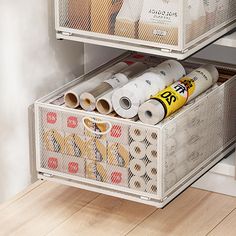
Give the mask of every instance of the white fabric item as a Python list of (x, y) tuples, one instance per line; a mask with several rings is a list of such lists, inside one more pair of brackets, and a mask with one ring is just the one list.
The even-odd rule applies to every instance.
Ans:
[(124, 0), (123, 4), (118, 14), (116, 19), (120, 19), (125, 20), (123, 19), (135, 22), (139, 21), (140, 18), (144, 0)]
[(193, 21), (197, 20), (202, 17), (205, 17), (206, 15), (205, 9), (203, 1), (199, 0), (200, 1), (193, 0), (189, 0), (189, 2), (190, 16), (191, 16)]

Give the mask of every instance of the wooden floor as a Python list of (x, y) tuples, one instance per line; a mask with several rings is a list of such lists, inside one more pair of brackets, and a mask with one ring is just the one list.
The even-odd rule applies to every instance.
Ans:
[(153, 235), (157, 236), (162, 235), (180, 235), (182, 236), (203, 235), (236, 236), (236, 198), (191, 188), (186, 191), (162, 210), (152, 207), (124, 200), (119, 199), (53, 183), (39, 181), (33, 185), (10, 201), (0, 206), (0, 235), (33, 236), (43, 235), (58, 236), (109, 235), (113, 236), (120, 235), (138, 236)]

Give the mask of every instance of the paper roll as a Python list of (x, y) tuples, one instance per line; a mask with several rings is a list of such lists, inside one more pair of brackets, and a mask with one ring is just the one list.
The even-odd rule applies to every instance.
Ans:
[(157, 145), (158, 137), (158, 133), (157, 132), (159, 131), (155, 130), (156, 131), (152, 130), (147, 130), (147, 134), (146, 138), (148, 142), (154, 145)]
[(157, 124), (165, 118), (177, 111), (181, 108), (188, 102), (194, 99), (215, 84), (219, 78), (219, 74), (215, 66), (211, 65), (204, 65), (178, 81), (160, 92), (151, 97), (151, 99), (140, 106), (138, 114), (141, 121), (145, 123), (153, 125)]
[(148, 164), (146, 168), (146, 170), (147, 174), (150, 179), (154, 179), (157, 180), (157, 162), (152, 162)]
[(146, 171), (146, 163), (142, 160), (137, 159), (133, 159), (130, 163), (130, 170), (133, 175), (138, 176), (140, 177), (145, 175)]
[(111, 91), (106, 94), (100, 98), (99, 97), (96, 103), (96, 107), (99, 113), (106, 115), (110, 114), (114, 109), (113, 110), (112, 100), (112, 96), (115, 90)]
[[(146, 64), (139, 62), (128, 62), (126, 63), (130, 65), (128, 67), (118, 73), (117, 73), (107, 80), (106, 80), (102, 82), (97, 86), (93, 87), (94, 88), (86, 92), (83, 92), (80, 96), (80, 104), (83, 109), (87, 111), (91, 111), (95, 110), (96, 106), (96, 102), (98, 98), (111, 91), (117, 88), (119, 88), (123, 86), (129, 82), (133, 77), (141, 72), (142, 72), (148, 68)], [(98, 106), (103, 104), (101, 104), (99, 102)]]
[(130, 152), (131, 156), (135, 158), (140, 159), (144, 158), (146, 154), (146, 148), (145, 143), (137, 142), (132, 142), (130, 145)]
[(129, 134), (131, 138), (135, 141), (141, 142), (142, 141), (146, 138), (146, 130), (147, 129), (134, 126), (131, 126), (129, 130)]
[(149, 67), (145, 64), (140, 62), (136, 62), (124, 70), (114, 76), (113, 79), (108, 80), (108, 83), (112, 84), (111, 85), (113, 90), (109, 90), (105, 93), (101, 94), (97, 97), (96, 107), (100, 114), (110, 114), (113, 110), (112, 100), (112, 96), (114, 92), (115, 91), (126, 84), (131, 80), (137, 75), (144, 71), (144, 70), (148, 68)]
[(149, 145), (147, 148), (146, 153), (148, 159), (152, 162), (156, 162), (158, 158), (158, 151), (157, 146), (153, 145)]
[(114, 109), (121, 117), (126, 118), (131, 118), (137, 116), (140, 105), (150, 98), (154, 94), (162, 90), (167, 86), (181, 78), (186, 73), (182, 65), (176, 61), (172, 60), (169, 60), (164, 62), (156, 67), (150, 69), (142, 75), (138, 77), (121, 88), (115, 91), (112, 96), (112, 102)]
[(112, 66), (103, 72), (97, 75), (86, 81), (82, 82), (81, 83), (65, 93), (64, 99), (66, 106), (70, 107), (71, 108), (77, 108), (80, 104), (80, 95), (84, 92), (88, 91), (97, 86), (102, 82), (110, 78), (116, 73), (117, 73), (122, 70), (128, 66), (128, 64), (124, 62), (120, 62)]
[(134, 176), (130, 179), (129, 184), (130, 188), (138, 191), (145, 192), (146, 188), (146, 183), (144, 178), (136, 176)]
[(157, 181), (155, 180), (151, 180), (149, 181), (148, 181), (146, 189), (147, 192), (152, 194), (156, 194), (157, 192)]

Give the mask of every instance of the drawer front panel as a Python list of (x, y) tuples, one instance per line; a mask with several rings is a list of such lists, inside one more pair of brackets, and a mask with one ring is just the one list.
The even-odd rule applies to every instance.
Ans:
[(223, 1), (197, 1), (181, 0), (159, 1), (153, 0), (151, 1), (139, 0), (55, 0), (56, 22), (56, 29), (60, 32), (71, 33), (85, 38), (96, 39), (101, 43), (103, 41), (105, 46), (107, 41), (119, 44), (119, 49), (123, 43), (125, 50), (130, 45), (138, 46), (142, 51), (149, 48), (158, 49), (173, 50), (181, 52), (188, 48), (195, 47), (197, 43), (212, 36), (219, 33), (220, 30), (225, 31), (230, 30), (229, 25), (236, 20), (236, 2), (231, 0)]
[(51, 108), (40, 107), (38, 113), (39, 131), (40, 169), (48, 173), (61, 174), (66, 174), (81, 181), (87, 180), (91, 183), (103, 186), (108, 185), (112, 188), (121, 187), (124, 191), (128, 190), (141, 195), (149, 195), (156, 198), (159, 191), (160, 175), (157, 170), (159, 162), (158, 143), (159, 131), (157, 128), (153, 129), (143, 127), (139, 124), (134, 126), (124, 121), (114, 122), (114, 121), (100, 118), (95, 116), (87, 115), (82, 112), (69, 112)]

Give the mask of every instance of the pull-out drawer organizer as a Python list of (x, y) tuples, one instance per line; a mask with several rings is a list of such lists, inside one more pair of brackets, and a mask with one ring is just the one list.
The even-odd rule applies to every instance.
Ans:
[(232, 29), (236, 26), (236, 2), (233, 0), (206, 1), (200, 0), (133, 0), (55, 0), (56, 28), (58, 38), (72, 40), (99, 45), (109, 46), (117, 48), (182, 59), (186, 58), (214, 41)]
[[(132, 120), (127, 120), (114, 116), (101, 115), (95, 112), (87, 112), (77, 109), (72, 109), (65, 107), (63, 100), (64, 93), (77, 84), (104, 70), (113, 63), (118, 62), (120, 58), (72, 82), (35, 103), (37, 167), (39, 178), (55, 181), (78, 187), (153, 205), (161, 208), (170, 201), (220, 160), (233, 146), (236, 136), (236, 76), (236, 68), (232, 66), (225, 66), (217, 65), (221, 75), (219, 86), (215, 86), (171, 116), (155, 126), (146, 125)], [(184, 63), (188, 71), (206, 62), (200, 61)], [(147, 59), (151, 61), (160, 60), (155, 57)], [(106, 129), (100, 129), (101, 125)], [(127, 58), (126, 54), (122, 59)]]

